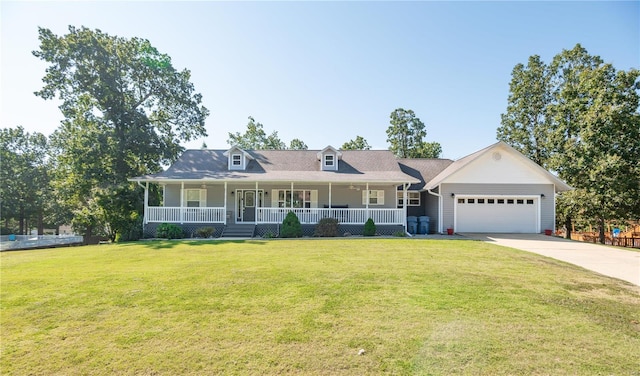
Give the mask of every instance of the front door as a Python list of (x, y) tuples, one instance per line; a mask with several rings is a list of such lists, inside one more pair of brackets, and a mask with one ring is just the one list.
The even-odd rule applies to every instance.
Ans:
[(258, 191), (258, 197), (256, 197), (256, 190), (238, 190), (236, 195), (238, 198), (237, 207), (238, 205), (238, 222), (255, 222), (256, 214), (256, 208), (262, 206), (263, 191)]

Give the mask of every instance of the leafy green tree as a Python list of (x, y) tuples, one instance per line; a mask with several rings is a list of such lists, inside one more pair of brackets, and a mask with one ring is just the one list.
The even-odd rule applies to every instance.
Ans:
[(51, 197), (49, 181), (50, 177), (47, 155), (48, 151), (48, 145), (47, 138), (42, 134), (37, 132), (31, 133), (26, 132), (22, 126), (0, 129), (0, 191), (0, 202), (1, 208), (0, 213), (6, 229), (10, 227), (10, 219), (18, 222), (17, 233), (26, 234), (33, 225), (37, 226), (39, 234), (43, 234), (45, 217), (46, 203)]
[(59, 37), (44, 27), (39, 29), (40, 48), (32, 54), (49, 64), (43, 79), (44, 87), (35, 94), (45, 99), (60, 98), (64, 120), (52, 137), (56, 170), (54, 186), (63, 206), (74, 213), (74, 222), (84, 229), (85, 235), (91, 235), (94, 230), (105, 231), (114, 239), (118, 233), (128, 232), (134, 212), (140, 213), (142, 206), (142, 190), (126, 180), (130, 177), (159, 171), (161, 167), (174, 161), (183, 150), (179, 143), (206, 136), (204, 121), (210, 112), (201, 104), (202, 96), (194, 91), (188, 70), (179, 71), (174, 68), (168, 55), (160, 53), (148, 40), (137, 38), (126, 39), (83, 27), (78, 29), (70, 25), (68, 34)]
[(292, 140), (291, 140), (289, 148), (291, 150), (308, 150), (308, 146), (301, 140), (296, 138)]
[(517, 63), (512, 72), (512, 79), (510, 83), (510, 91), (506, 113), (502, 115), (501, 127), (497, 130), (499, 140), (506, 142), (543, 167), (548, 168), (548, 162), (551, 147), (548, 133), (551, 126), (551, 118), (549, 111), (552, 96), (551, 89), (551, 77), (547, 66), (538, 55), (534, 55), (529, 58), (527, 66)]
[(386, 129), (387, 136), (387, 140), (390, 144), (389, 149), (399, 158), (438, 158), (442, 150), (440, 145), (436, 142), (427, 143), (423, 140), (426, 135), (425, 125), (415, 114), (413, 110), (406, 110), (402, 108), (398, 108), (391, 113), (390, 118), (390, 126)]
[(277, 130), (268, 135), (266, 134), (261, 123), (255, 121), (254, 117), (248, 116), (249, 121), (246, 132), (242, 134), (240, 132), (232, 133), (228, 133), (229, 138), (228, 138), (227, 143), (232, 146), (237, 146), (243, 149), (252, 150), (281, 150), (286, 149), (286, 145), (278, 136)]
[(365, 139), (361, 136), (357, 135), (356, 138), (344, 143), (341, 147), (342, 150), (370, 150), (371, 148), (366, 139)]
[(558, 200), (558, 219), (570, 230), (573, 219), (595, 221), (599, 229), (600, 241), (604, 242), (605, 221), (636, 219), (640, 217), (639, 205), (640, 199), (640, 156), (639, 71), (635, 69), (628, 71), (618, 71), (610, 64), (605, 64), (599, 56), (592, 56), (579, 44), (570, 50), (562, 50), (549, 65), (545, 65), (535, 56), (530, 57), (528, 68), (518, 65), (514, 70), (507, 113), (503, 115), (502, 127), (498, 129), (498, 138), (509, 143), (539, 164), (554, 171), (570, 185), (574, 187), (575, 191), (561, 195)]

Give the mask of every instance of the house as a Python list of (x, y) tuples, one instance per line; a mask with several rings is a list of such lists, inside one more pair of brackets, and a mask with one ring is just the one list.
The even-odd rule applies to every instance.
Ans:
[[(246, 150), (236, 147), (225, 150), (187, 150), (167, 171), (128, 179), (145, 187), (144, 227), (146, 236), (154, 236), (157, 225), (164, 222), (180, 224), (188, 234), (203, 226), (214, 226), (217, 234), (237, 234), (239, 228), (246, 229), (248, 235), (278, 234), (279, 225), (289, 211), (295, 212), (303, 226), (304, 235), (312, 235), (314, 227), (322, 217), (338, 218), (342, 232), (360, 234), (367, 219), (372, 217), (379, 233), (390, 235), (399, 231), (407, 231), (407, 216), (429, 217), (429, 233), (443, 233), (450, 229), (460, 232), (509, 232), (538, 233), (555, 227), (555, 194), (570, 189), (566, 184), (502, 141), (454, 162), (447, 159), (397, 159), (389, 150), (339, 150), (329, 146), (321, 150)], [(148, 206), (149, 184), (160, 184), (163, 193), (162, 206)]]

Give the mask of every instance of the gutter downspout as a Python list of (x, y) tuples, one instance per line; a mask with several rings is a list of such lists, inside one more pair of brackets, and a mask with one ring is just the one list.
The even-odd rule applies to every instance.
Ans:
[(406, 182), (403, 186), (403, 225), (405, 234), (406, 234), (410, 237), (412, 237), (412, 235), (408, 233), (407, 218), (407, 191), (411, 184)]
[[(438, 197), (438, 233), (443, 233), (442, 227), (443, 215), (442, 211), (443, 209), (443, 199), (441, 194), (439, 193), (432, 192), (431, 190), (427, 190), (428, 193), (434, 196)], [(440, 185), (438, 185), (438, 190), (440, 190)]]

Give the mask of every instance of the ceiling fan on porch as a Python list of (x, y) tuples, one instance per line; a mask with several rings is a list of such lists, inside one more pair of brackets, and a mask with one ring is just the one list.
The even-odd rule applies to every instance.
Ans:
[(355, 190), (360, 191), (361, 188), (358, 186), (350, 185), (349, 188), (351, 190)]

